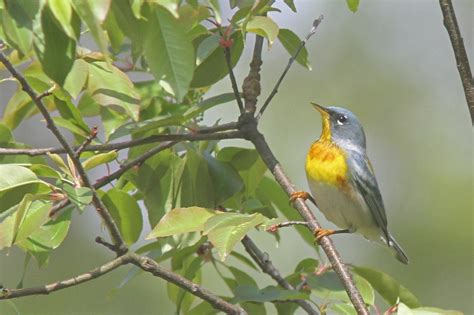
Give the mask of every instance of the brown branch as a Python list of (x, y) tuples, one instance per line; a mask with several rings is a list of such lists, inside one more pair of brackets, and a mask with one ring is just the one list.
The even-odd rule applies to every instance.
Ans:
[[(229, 76), (231, 81), (232, 87), (234, 91), (238, 91), (238, 88), (235, 76), (232, 67), (231, 54), (229, 46), (224, 48), (224, 53), (227, 66), (229, 72)], [(240, 113), (244, 113), (244, 108), (239, 91), (235, 93), (237, 104), (239, 108)]]
[[(296, 191), (293, 184), (285, 173), (269, 147), (263, 135), (258, 131), (256, 119), (248, 115), (241, 117), (240, 121), (241, 125), (241, 130), (245, 132), (246, 138), (252, 142), (262, 159), (277, 181), (289, 197)], [(349, 272), (340, 257), (330, 238), (325, 236), (321, 238), (320, 245), (326, 254), (334, 269), (343, 284), (348, 295), (358, 314), (368, 315), (369, 313), (365, 304)], [(314, 215), (304, 201), (299, 198), (293, 203), (299, 213), (308, 224), (308, 228), (312, 233), (322, 227), (316, 219)]]
[[(242, 138), (241, 132), (232, 130), (237, 128), (237, 123), (236, 122), (210, 127), (203, 127), (193, 132), (180, 134), (173, 134), (155, 135), (144, 138), (103, 145), (86, 145), (81, 152), (90, 151), (100, 152), (105, 151), (120, 150), (142, 145), (166, 141), (190, 141), (213, 140), (217, 140), (238, 138)], [(57, 148), (52, 147), (48, 148), (27, 149), (7, 148), (0, 148), (0, 155), (30, 155), (28, 156), (44, 155), (48, 153), (54, 153), (59, 154), (66, 153), (65, 148)], [(77, 151), (79, 147), (75, 147), (73, 151)]]
[(96, 138), (98, 130), (98, 127), (96, 126), (92, 128), (89, 134), (82, 144), (76, 149), (74, 149), (74, 158), (79, 159), (81, 154), (84, 150), (86, 146), (90, 145), (90, 144), (94, 138)]
[(462, 83), (467, 104), (470, 114), (472, 123), (474, 123), (474, 79), (473, 79), (467, 55), (454, 10), (451, 0), (440, 0), (440, 6), (444, 18), (443, 21), (445, 27), (449, 35), (454, 52), (455, 57), (458, 70)]
[(276, 232), (279, 228), (288, 227), (295, 225), (303, 225), (308, 226), (308, 222), (304, 221), (285, 221), (287, 222), (283, 222), (271, 225), (268, 229), (267, 227), (267, 231), (272, 232)]
[[(155, 261), (145, 256), (141, 256), (131, 252), (129, 252), (92, 270), (69, 279), (59, 281), (42, 286), (18, 289), (14, 289), (0, 288), (0, 300), (4, 300), (33, 295), (46, 295), (56, 291), (75, 286), (102, 276), (123, 265), (132, 263), (143, 270), (174, 284), (180, 287), (210, 303), (215, 308), (221, 310), (229, 314), (247, 314), (240, 306), (231, 304), (208, 290), (192, 282), (180, 275), (167, 270), (158, 265)], [(107, 248), (116, 246), (102, 240), (101, 244), (107, 244)]]
[(130, 263), (132, 258), (129, 254), (126, 254), (87, 272), (76, 276), (72, 278), (55, 282), (50, 284), (34, 287), (18, 289), (8, 289), (4, 288), (0, 290), (0, 300), (3, 300), (16, 298), (33, 295), (46, 295), (56, 291), (81, 284), (106, 274), (120, 266)]
[(2, 51), (0, 51), (0, 60), (12, 75), (20, 84), (22, 88), (30, 97), (45, 119), (47, 128), (53, 133), (71, 159), (85, 187), (88, 187), (92, 193), (92, 202), (107, 228), (115, 246), (118, 255), (125, 253), (128, 250), (113, 219), (98, 196), (79, 159), (75, 157), (75, 153), (55, 124), (47, 109), (37, 94), (28, 83), (23, 75), (16, 71), (16, 70), (6, 57)]
[(245, 111), (248, 112), (253, 113), (256, 111), (257, 97), (261, 94), (260, 75), (260, 70), (262, 63), (261, 55), (262, 51), (263, 41), (264, 41), (262, 36), (256, 35), (255, 43), (254, 48), (252, 60), (250, 64), (250, 68), (249, 73), (244, 80), (242, 87), (243, 91), (243, 95), (245, 102)]
[[(295, 288), (282, 277), (279, 271), (273, 264), (269, 258), (267, 254), (263, 253), (253, 241), (246, 235), (241, 241), (245, 249), (248, 253), (261, 269), (265, 273), (275, 280), (282, 288), (289, 290), (295, 290)], [(311, 304), (304, 300), (294, 300), (294, 302), (301, 306), (305, 310), (307, 314), (316, 315), (319, 313), (311, 306)]]
[(228, 314), (247, 314), (246, 311), (239, 306), (231, 304), (208, 290), (196, 284), (181, 276), (163, 268), (153, 260), (147, 257), (134, 254), (130, 254), (132, 263), (143, 270), (172, 283), (186, 290), (196, 296), (210, 303), (214, 308), (222, 311)]
[(303, 41), (301, 41), (300, 45), (294, 55), (290, 58), (288, 63), (282, 74), (278, 80), (270, 94), (265, 101), (262, 107), (259, 111), (256, 117), (258, 122), (261, 117), (269, 104), (278, 91), (278, 89), (283, 80), (293, 63), (296, 59), (298, 55), (312, 35), (316, 33), (317, 28), (322, 21), (324, 17), (323, 15), (320, 15), (319, 18), (313, 21), (313, 25), (310, 31)]

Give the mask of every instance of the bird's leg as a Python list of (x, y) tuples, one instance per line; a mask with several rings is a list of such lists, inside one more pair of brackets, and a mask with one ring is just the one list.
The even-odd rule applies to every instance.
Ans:
[(293, 203), (296, 199), (300, 198), (306, 201), (306, 200), (310, 200), (317, 208), (317, 205), (315, 199), (307, 192), (303, 191), (297, 191), (292, 193), (289, 199), (290, 203)]
[(318, 244), (322, 237), (331, 235), (335, 234), (350, 233), (354, 232), (350, 229), (345, 229), (337, 230), (325, 229), (319, 228), (321, 229), (316, 229), (314, 232), (315, 240)]

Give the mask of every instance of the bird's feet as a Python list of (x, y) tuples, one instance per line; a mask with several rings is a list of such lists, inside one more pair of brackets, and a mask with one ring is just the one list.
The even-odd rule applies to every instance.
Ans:
[(296, 199), (300, 198), (306, 201), (306, 200), (310, 200), (312, 203), (316, 205), (316, 201), (314, 199), (308, 192), (302, 191), (297, 191), (293, 193), (292, 193), (289, 199), (290, 204), (297, 200)]
[(330, 229), (325, 229), (319, 228), (321, 229), (316, 229), (313, 234), (314, 234), (315, 238), (315, 242), (318, 243), (319, 243), (322, 237), (332, 235), (336, 233), (337, 233), (337, 231)]

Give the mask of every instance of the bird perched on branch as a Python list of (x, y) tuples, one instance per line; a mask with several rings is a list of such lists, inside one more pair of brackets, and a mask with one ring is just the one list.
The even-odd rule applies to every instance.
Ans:
[(356, 116), (348, 110), (340, 107), (325, 107), (312, 103), (322, 116), (322, 133), (319, 139), (311, 145), (306, 158), (306, 174), (312, 196), (306, 192), (295, 192), (291, 198), (292, 202), (297, 198), (309, 199), (322, 211), (326, 218), (340, 228), (340, 230), (320, 229), (314, 232), (317, 242), (324, 236), (339, 233), (351, 233), (356, 232), (362, 234), (366, 239), (383, 243), (392, 249), (397, 259), (404, 264), (408, 264), (408, 258), (402, 249), (388, 231), (387, 218), (381, 194), (371, 165), (366, 153), (366, 143), (365, 136), (362, 126)]

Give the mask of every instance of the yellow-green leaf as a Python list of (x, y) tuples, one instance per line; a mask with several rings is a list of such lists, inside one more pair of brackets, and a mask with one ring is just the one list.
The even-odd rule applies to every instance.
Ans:
[(279, 28), (277, 24), (269, 17), (263, 16), (255, 16), (247, 23), (246, 27), (246, 31), (255, 33), (264, 37), (268, 40), (270, 47), (277, 37), (279, 32)]
[(114, 160), (118, 157), (118, 153), (114, 150), (109, 152), (97, 154), (91, 157), (82, 163), (83, 166), (85, 170), (89, 170), (94, 168), (102, 164), (108, 163)]

